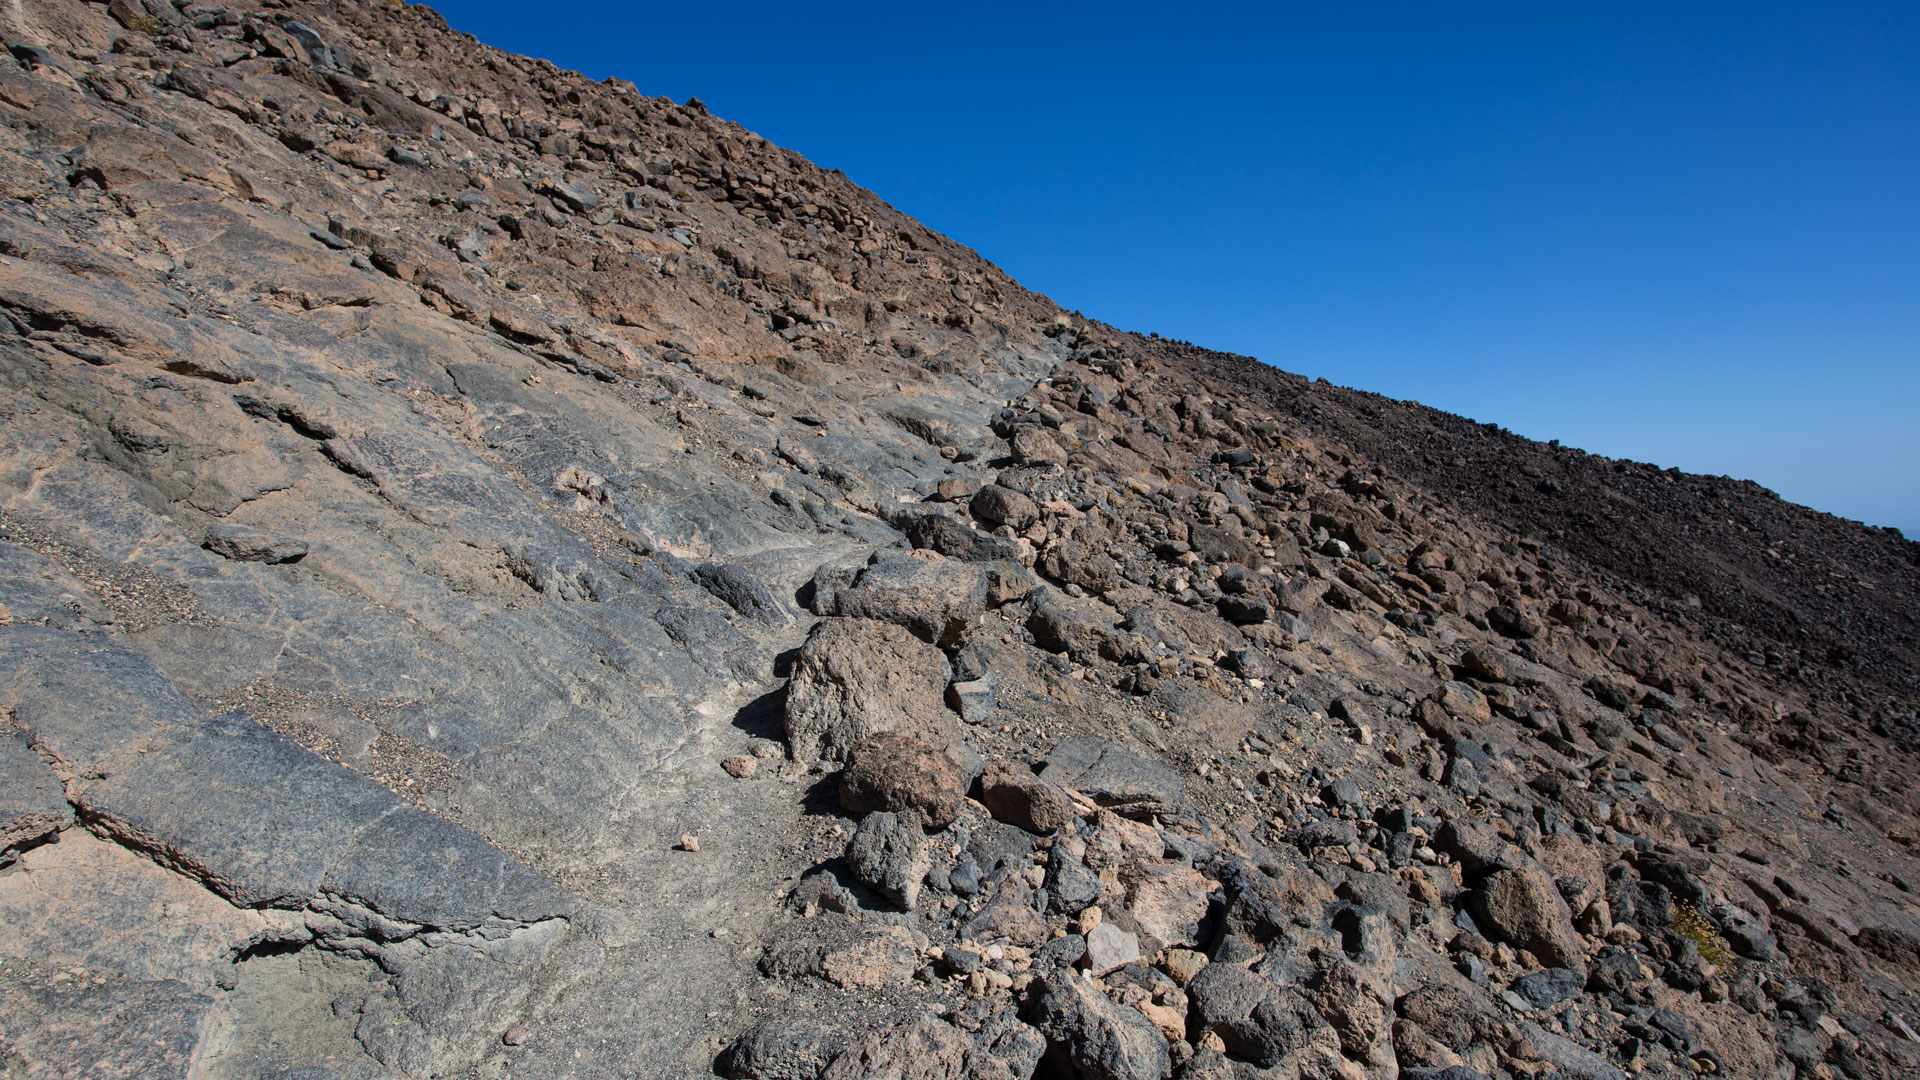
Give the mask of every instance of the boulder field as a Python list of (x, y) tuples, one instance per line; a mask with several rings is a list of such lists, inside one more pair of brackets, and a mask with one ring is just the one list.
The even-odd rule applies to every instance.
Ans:
[(0, 1075), (265, 1080), (716, 1076), (761, 1080), (1893, 1078), (1920, 1075), (1920, 832), (1915, 777), (1920, 549), (1900, 536), (1793, 507), (1751, 484), (1599, 458), (1065, 311), (847, 180), (708, 112), (485, 47), (419, 4), (39, 0), (0, 11)]

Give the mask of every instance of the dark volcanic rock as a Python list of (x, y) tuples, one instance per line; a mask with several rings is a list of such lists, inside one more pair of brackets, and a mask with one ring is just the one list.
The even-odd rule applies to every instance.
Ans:
[(41, 2), (0, 6), (0, 121), (0, 862), (0, 1073), (238, 1077), (768, 1075), (1223, 1077), (1270, 1059), (1286, 1075), (1615, 1074), (1634, 1049), (1644, 1073), (1920, 1075), (1911, 1023), (1880, 991), (1920, 974), (1915, 748), (1920, 748), (1920, 546), (1785, 503), (1750, 483), (1601, 458), (1066, 311), (846, 180), (706, 110), (485, 48), (419, 4)]
[(1032, 1009), (1034, 1024), (1048, 1040), (1048, 1057), (1057, 1057), (1069, 1074), (1084, 1080), (1163, 1080), (1172, 1072), (1166, 1038), (1137, 1011), (1116, 1006), (1086, 980), (1074, 974), (1055, 971), (1044, 975), (1036, 983)]
[(1061, 742), (1049, 754), (1040, 778), (1081, 792), (1101, 804), (1134, 816), (1179, 808), (1185, 797), (1185, 785), (1172, 771), (1154, 761), (1096, 737), (1080, 736)]
[(62, 786), (50, 768), (19, 739), (0, 736), (0, 859), (5, 859), (14, 850), (47, 837), (72, 823), (73, 813)]
[(845, 857), (855, 878), (882, 894), (904, 909), (912, 910), (917, 903), (923, 882), (931, 866), (925, 837), (916, 814), (878, 811), (864, 817), (847, 845)]

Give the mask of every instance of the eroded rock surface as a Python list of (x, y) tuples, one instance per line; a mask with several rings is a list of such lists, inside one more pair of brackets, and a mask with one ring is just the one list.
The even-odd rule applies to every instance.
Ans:
[(1803, 511), (1749, 485), (1610, 461), (1069, 314), (855, 186), (706, 111), (484, 48), (420, 5), (48, 0), (0, 12), (0, 620), (0, 1075), (391, 1078), (396, 1076), (1126, 1078), (1906, 1077), (1920, 1073), (1920, 920), (1914, 766), (1920, 560), (1905, 539)]

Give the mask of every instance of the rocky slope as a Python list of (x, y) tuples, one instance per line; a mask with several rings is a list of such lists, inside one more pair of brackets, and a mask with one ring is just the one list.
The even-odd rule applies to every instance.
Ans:
[(12, 65), (0, 77), (0, 845), (0, 1076), (255, 1077), (1324, 1077), (1912, 1076), (1920, 1066), (1920, 906), (1916, 906), (1914, 544), (1786, 505), (1753, 487), (1601, 460), (1071, 315), (836, 175), (706, 113), (483, 47), (420, 6), (49, 1), (0, 9)]

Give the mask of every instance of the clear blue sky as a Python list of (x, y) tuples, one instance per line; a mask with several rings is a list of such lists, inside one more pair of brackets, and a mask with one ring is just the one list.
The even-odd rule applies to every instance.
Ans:
[(1920, 535), (1920, 2), (1138, 5), (646, 4), (446, 0), (439, 10), (482, 41), (680, 100), (697, 95), (715, 112), (850, 177), (1065, 305), (1127, 329), (1158, 332), (1606, 454), (1753, 479), (1802, 504)]

